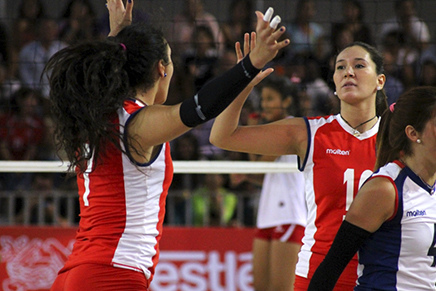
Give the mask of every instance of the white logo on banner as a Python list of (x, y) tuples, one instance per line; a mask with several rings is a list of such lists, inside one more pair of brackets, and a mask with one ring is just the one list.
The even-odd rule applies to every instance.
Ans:
[(162, 291), (202, 291), (206, 290), (215, 291), (252, 291), (252, 253), (237, 253), (233, 251), (226, 251), (223, 255), (216, 251), (162, 251), (160, 255), (160, 260), (156, 268), (155, 276), (151, 284), (151, 290)]
[(22, 291), (44, 289), (49, 289), (57, 276), (57, 272), (62, 268), (66, 260), (67, 256), (71, 253), (72, 247), (74, 241), (70, 241), (68, 247), (63, 246), (57, 239), (53, 238), (42, 240), (38, 238), (30, 239), (24, 235), (15, 239), (9, 236), (0, 236), (0, 250), (1, 262), (6, 264), (6, 270), (9, 277), (3, 280), (2, 285), (4, 291)]

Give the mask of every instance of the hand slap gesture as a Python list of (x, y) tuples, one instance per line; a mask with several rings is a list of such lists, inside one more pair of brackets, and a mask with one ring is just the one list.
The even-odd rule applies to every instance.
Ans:
[(286, 46), (290, 43), (288, 39), (283, 40), (278, 43), (278, 39), (282, 36), (285, 31), (285, 27), (283, 26), (276, 30), (277, 26), (281, 20), (278, 15), (273, 18), (272, 17), (274, 11), (270, 7), (265, 14), (258, 11), (256, 11), (257, 20), (256, 33), (255, 47), (251, 48), (251, 52), (249, 56), (252, 63), (256, 68), (262, 68), (277, 55), (278, 51)]
[[(235, 50), (237, 58), (237, 63), (238, 63), (248, 54), (256, 47), (256, 33), (252, 31), (251, 36), (249, 33), (245, 33), (244, 36), (244, 42), (243, 51), (242, 53), (241, 45), (238, 41), (235, 45)], [(264, 70), (263, 70), (257, 74), (255, 78), (251, 81), (248, 87), (251, 88), (255, 86), (260, 83), (260, 82), (274, 71), (274, 69), (272, 68), (268, 68)]]
[(125, 7), (122, 0), (107, 0), (106, 6), (107, 6), (109, 12), (110, 32), (108, 36), (115, 36), (124, 28), (130, 25), (132, 22), (133, 0), (128, 0)]

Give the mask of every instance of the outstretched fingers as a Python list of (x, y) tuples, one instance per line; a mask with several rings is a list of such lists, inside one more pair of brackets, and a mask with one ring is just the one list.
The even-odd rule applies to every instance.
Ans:
[(238, 63), (248, 54), (253, 50), (256, 45), (256, 34), (255, 32), (251, 32), (251, 34), (247, 33), (244, 34), (244, 39), (243, 50), (242, 52), (241, 46), (242, 45), (238, 42), (235, 43), (235, 50), (237, 58), (237, 63)]
[(132, 23), (133, 0), (127, 0), (125, 7), (123, 1), (124, 0), (107, 0), (106, 6), (107, 6), (109, 13), (110, 30), (109, 36), (113, 36), (117, 35), (119, 31), (128, 26)]
[(282, 26), (278, 29), (276, 29), (282, 19), (277, 15), (273, 17), (274, 10), (270, 7), (264, 14), (256, 10), (257, 22), (256, 28), (257, 38), (257, 42), (255, 47), (252, 51), (250, 58), (254, 66), (258, 68), (261, 68), (274, 58), (277, 55), (278, 51), (289, 44), (289, 40), (287, 39), (278, 42), (279, 38), (285, 33), (285, 28), (286, 27)]

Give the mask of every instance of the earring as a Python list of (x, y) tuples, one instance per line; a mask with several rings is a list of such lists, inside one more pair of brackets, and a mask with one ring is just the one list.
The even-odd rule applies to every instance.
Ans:
[(421, 139), (418, 138), (416, 141), (418, 144), (421, 144)]
[(167, 73), (164, 73), (164, 77), (168, 76), (167, 75)]
[(381, 90), (382, 89), (379, 85), (377, 88), (377, 90)]
[(333, 94), (336, 96), (337, 94), (337, 92), (335, 90)]

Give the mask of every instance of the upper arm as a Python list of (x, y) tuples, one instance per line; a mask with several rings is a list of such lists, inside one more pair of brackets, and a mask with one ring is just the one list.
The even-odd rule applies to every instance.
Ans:
[(127, 129), (129, 142), (134, 141), (134, 144), (138, 145), (138, 148), (135, 147), (136, 150), (140, 149), (140, 153), (145, 154), (149, 153), (154, 146), (159, 145), (172, 140), (191, 129), (182, 123), (179, 112), (180, 108), (180, 104), (171, 106), (157, 105), (148, 106), (135, 115), (129, 124)]
[(294, 154), (304, 158), (308, 140), (306, 124), (303, 118), (289, 118), (262, 125), (246, 126), (238, 126), (236, 130), (228, 137), (216, 141), (217, 145), (227, 150), (252, 153), (262, 155), (277, 156)]
[(391, 179), (384, 177), (375, 177), (365, 183), (356, 196), (346, 216), (345, 220), (370, 232), (374, 232), (395, 213), (397, 190)]

